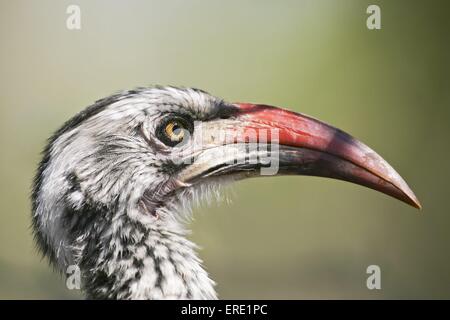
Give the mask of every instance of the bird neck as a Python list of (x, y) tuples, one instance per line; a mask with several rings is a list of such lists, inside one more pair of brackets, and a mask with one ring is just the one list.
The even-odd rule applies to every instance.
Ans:
[(116, 222), (114, 226), (115, 231), (105, 230), (96, 233), (84, 247), (79, 265), (83, 276), (83, 286), (88, 298), (99, 299), (217, 299), (213, 281), (209, 279), (207, 272), (201, 266), (202, 261), (198, 258), (195, 251), (196, 246), (186, 238), (184, 234), (172, 232), (161, 227), (150, 228), (134, 221), (124, 221), (130, 218), (124, 218), (120, 223)]

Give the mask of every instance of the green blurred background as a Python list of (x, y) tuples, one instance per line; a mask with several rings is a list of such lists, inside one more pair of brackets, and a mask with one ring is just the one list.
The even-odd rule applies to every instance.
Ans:
[[(80, 298), (80, 292), (67, 290), (62, 279), (37, 255), (30, 233), (30, 184), (46, 138), (68, 118), (97, 99), (122, 89), (153, 84), (168, 84), (198, 87), (231, 101), (250, 101), (283, 106), (312, 115), (352, 133), (384, 156), (408, 182), (425, 208), (420, 212), (400, 202), (365, 188), (342, 182), (310, 177), (285, 177), (247, 180), (239, 183), (229, 192), (232, 203), (198, 208), (192, 226), (192, 239), (203, 247), (200, 254), (217, 285), (220, 298), (450, 298), (450, 213), (448, 209), (450, 116), (450, 25), (448, 1), (236, 1), (0, 1), (0, 144), (0, 298)], [(370, 3), (381, 6), (382, 30), (369, 31), (366, 27), (366, 8)], [(80, 4), (82, 27), (78, 32), (66, 29), (66, 9), (69, 4)], [(366, 289), (366, 267), (372, 264), (380, 265), (382, 274), (382, 290)]]

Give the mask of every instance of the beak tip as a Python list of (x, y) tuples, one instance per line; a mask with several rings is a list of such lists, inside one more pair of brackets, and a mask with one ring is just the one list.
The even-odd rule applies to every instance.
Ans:
[(420, 202), (413, 192), (412, 191), (408, 194), (407, 195), (407, 203), (415, 208), (419, 210), (422, 210), (422, 206)]
[(422, 211), (422, 207), (421, 203), (417, 201), (418, 202), (412, 202), (409, 204), (420, 211)]
[(415, 205), (415, 209), (416, 208), (421, 211), (422, 210), (422, 206), (420, 202), (416, 199)]
[[(390, 176), (394, 178), (392, 178), (388, 180), (397, 190), (399, 193), (399, 199), (413, 207), (421, 211), (422, 207), (422, 206), (419, 200), (415, 194), (402, 177), (391, 167), (390, 168)], [(390, 165), (386, 163), (386, 167)]]

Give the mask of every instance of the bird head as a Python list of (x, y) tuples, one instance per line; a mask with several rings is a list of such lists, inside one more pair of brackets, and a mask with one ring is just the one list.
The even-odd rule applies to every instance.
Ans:
[(391, 166), (369, 147), (342, 131), (308, 116), (272, 106), (241, 103), (229, 103), (198, 89), (166, 87), (151, 87), (122, 92), (98, 101), (68, 121), (50, 138), (34, 181), (33, 196), (33, 226), (39, 246), (55, 265), (60, 269), (84, 259), (87, 247), (103, 248), (109, 245), (120, 248), (111, 235), (116, 234), (119, 238), (137, 242), (141, 234), (149, 230), (163, 230), (174, 233), (182, 233), (183, 211), (200, 195), (226, 182), (255, 176), (294, 175), (307, 175), (333, 178), (348, 181), (377, 190), (419, 208), (419, 202), (407, 184)]

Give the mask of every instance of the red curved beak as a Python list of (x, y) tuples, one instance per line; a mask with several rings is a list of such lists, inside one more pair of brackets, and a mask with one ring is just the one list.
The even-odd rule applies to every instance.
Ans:
[(366, 145), (344, 132), (327, 124), (308, 116), (272, 106), (243, 103), (236, 103), (237, 110), (236, 119), (242, 123), (243, 130), (277, 129), (279, 137), (280, 146), (294, 147), (283, 152), (281, 164), (293, 169), (292, 173), (329, 177), (352, 182), (371, 188), (396, 198), (412, 206), (421, 209), (421, 204), (413, 192), (399, 174), (380, 156)]

